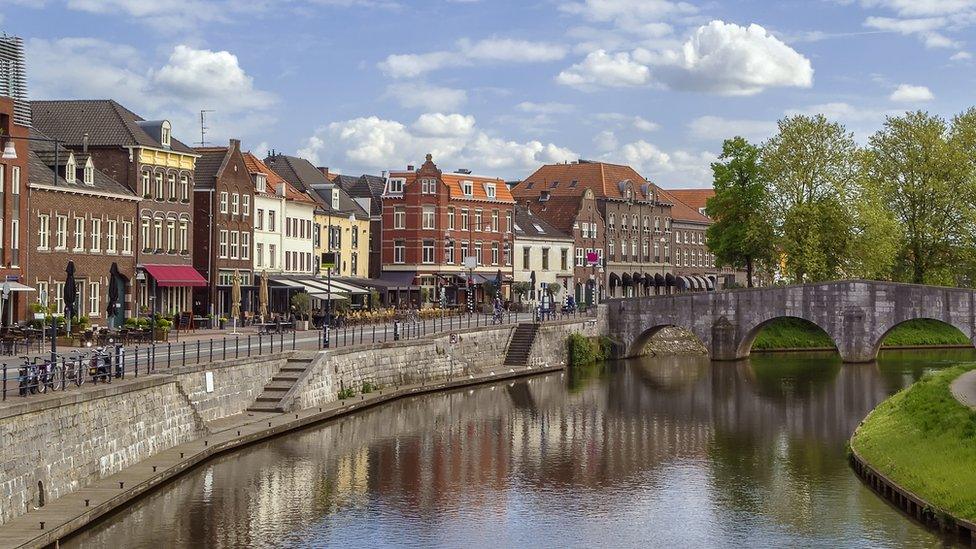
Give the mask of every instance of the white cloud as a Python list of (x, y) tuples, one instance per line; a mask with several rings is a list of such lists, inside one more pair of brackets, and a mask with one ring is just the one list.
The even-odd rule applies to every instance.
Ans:
[(870, 28), (897, 33), (908, 36), (917, 35), (928, 48), (953, 48), (958, 47), (958, 43), (938, 31), (947, 25), (947, 20), (941, 17), (906, 19), (873, 16), (867, 18), (864, 24)]
[[(307, 139), (299, 154), (308, 158), (314, 163), (341, 166), (353, 170), (376, 171), (415, 164), (429, 152), (443, 169), (465, 167), (493, 175), (517, 175), (542, 163), (560, 162), (578, 158), (577, 154), (567, 148), (534, 140), (521, 142), (495, 137), (476, 127), (472, 117), (457, 115), (435, 115), (428, 117), (422, 116), (411, 126), (374, 116), (335, 122), (322, 127)], [(428, 131), (437, 129), (447, 130), (434, 135)]]
[(916, 103), (929, 101), (934, 99), (934, 95), (927, 87), (905, 84), (900, 84), (890, 96), (889, 99), (896, 102)]
[(532, 102), (521, 102), (515, 107), (520, 111), (528, 113), (549, 114), (563, 114), (572, 112), (576, 109), (574, 105), (555, 102), (538, 103)]
[(966, 51), (958, 51), (950, 57), (950, 61), (963, 61), (967, 60), (972, 59), (972, 54)]
[(597, 134), (593, 139), (594, 145), (598, 151), (603, 152), (612, 151), (618, 147), (618, 141), (614, 131), (604, 130)]
[(632, 121), (634, 128), (640, 131), (649, 132), (655, 131), (660, 128), (657, 123), (647, 120), (640, 116), (635, 116)]
[(475, 124), (475, 118), (469, 115), (434, 113), (424, 113), (413, 123), (412, 128), (417, 135), (433, 137), (451, 137), (468, 135), (473, 131)]
[(656, 131), (660, 126), (656, 123), (646, 119), (638, 115), (630, 115), (614, 112), (596, 113), (593, 118), (603, 124), (610, 123), (619, 129), (632, 129), (643, 132), (649, 132)]
[(239, 111), (255, 108), (264, 108), (275, 102), (275, 97), (270, 93), (255, 89), (253, 79), (241, 68), (237, 56), (227, 51), (198, 50), (184, 45), (177, 45), (166, 64), (153, 74), (153, 80), (158, 92), (203, 107), (218, 107), (224, 110)]
[(967, 10), (976, 9), (976, 0), (861, 0), (861, 4), (865, 7), (880, 7), (889, 9), (904, 17), (913, 17), (956, 14)]
[(556, 82), (586, 90), (601, 87), (617, 87), (640, 86), (656, 83), (672, 89), (700, 91), (725, 95), (752, 95), (771, 87), (811, 87), (813, 80), (813, 69), (809, 60), (758, 25), (741, 26), (716, 20), (696, 29), (680, 47), (660, 50), (636, 49), (631, 52), (609, 53), (604, 50), (597, 50), (588, 54), (584, 60), (561, 72)]
[(869, 9), (879, 9), (888, 12), (883, 16), (872, 15), (863, 22), (868, 27), (919, 38), (928, 48), (961, 48), (961, 43), (950, 36), (972, 26), (976, 21), (976, 0), (860, 0), (860, 6)]
[(534, 63), (560, 60), (566, 55), (566, 49), (558, 44), (501, 38), (488, 38), (477, 41), (462, 39), (458, 41), (456, 50), (448, 51), (437, 51), (418, 54), (392, 54), (377, 65), (383, 72), (395, 78), (410, 78), (417, 77), (429, 72), (449, 67), (468, 66), (480, 63)]
[(651, 76), (650, 69), (646, 66), (633, 60), (630, 54), (626, 52), (621, 52), (610, 54), (603, 50), (597, 50), (588, 54), (584, 60), (559, 73), (556, 79), (557, 83), (582, 89), (593, 89), (597, 87), (629, 87), (645, 85), (650, 82)]
[(692, 152), (681, 150), (666, 152), (657, 146), (643, 139), (624, 145), (617, 150), (603, 155), (605, 160), (628, 163), (644, 176), (667, 187), (682, 186), (701, 186), (711, 181), (712, 177), (710, 166), (717, 158), (715, 154), (708, 152)]
[(585, 0), (581, 1), (562, 2), (558, 9), (568, 14), (581, 17), (596, 22), (612, 22), (618, 25), (632, 28), (637, 25), (659, 23), (672, 18), (692, 15), (698, 12), (697, 7), (688, 2), (663, 0)]
[(760, 141), (774, 134), (777, 129), (776, 123), (772, 121), (740, 119), (731, 119), (709, 115), (696, 118), (688, 124), (689, 130), (694, 137), (705, 140), (724, 140), (736, 136), (741, 136), (755, 142)]
[(467, 102), (467, 94), (466, 90), (433, 85), (422, 82), (395, 82), (387, 87), (386, 95), (395, 99), (405, 108), (415, 108), (430, 111), (441, 109), (446, 110), (456, 110)]

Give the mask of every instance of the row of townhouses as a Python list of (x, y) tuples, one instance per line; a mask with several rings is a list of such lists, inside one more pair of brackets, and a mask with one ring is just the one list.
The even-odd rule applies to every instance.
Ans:
[[(710, 221), (703, 213), (709, 190), (662, 190), (628, 166), (586, 161), (546, 165), (517, 183), (464, 170), (442, 171), (429, 153), (423, 164), (373, 175), (341, 175), (297, 157), (271, 151), (261, 159), (232, 138), (226, 145), (191, 147), (175, 137), (176, 129), (167, 119), (147, 120), (113, 100), (28, 100), (22, 81), (0, 77), (0, 205), (0, 272), (9, 295), (3, 314), (4, 324), (27, 318), (32, 303), (47, 303), (62, 312), (67, 263), (73, 262), (79, 316), (90, 316), (95, 324), (119, 326), (126, 317), (154, 313), (195, 318), (226, 316), (231, 312), (232, 286), (240, 284), (242, 317), (257, 314), (261, 283), (267, 283), (271, 313), (287, 313), (295, 292), (308, 292), (318, 306), (336, 296), (357, 306), (435, 304), (460, 307), (499, 298), (508, 301), (592, 303), (603, 298), (714, 289), (732, 282), (735, 272), (716, 269), (703, 237)], [(9, 70), (24, 70), (20, 39), (3, 36), (0, 51)]]

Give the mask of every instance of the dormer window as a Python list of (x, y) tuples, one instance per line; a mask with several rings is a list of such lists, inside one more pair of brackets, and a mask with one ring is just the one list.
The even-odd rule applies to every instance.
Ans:
[(387, 184), (387, 194), (402, 194), (405, 183), (405, 179), (401, 178), (389, 178)]
[(90, 186), (94, 186), (94, 167), (91, 158), (88, 158), (85, 165), (83, 175), (83, 181), (85, 185)]
[(255, 174), (255, 183), (256, 191), (263, 193), (267, 191), (267, 178), (265, 174)]
[(339, 210), (339, 194), (338, 189), (332, 189), (331, 194), (331, 205), (333, 210)]
[(171, 126), (169, 121), (163, 121), (161, 125), (160, 137), (160, 141), (163, 147), (169, 148), (171, 145)]
[(496, 199), (496, 184), (490, 183), (485, 185), (485, 189), (487, 198), (492, 199)]
[(65, 180), (69, 183), (73, 184), (76, 183), (76, 171), (77, 169), (75, 160), (73, 155), (69, 155), (65, 168)]
[(466, 196), (470, 198), (473, 194), (473, 182), (469, 180), (465, 180), (461, 182), (462, 193)]
[(541, 202), (548, 201), (550, 198), (550, 193), (548, 190), (544, 190), (540, 192), (539, 201)]

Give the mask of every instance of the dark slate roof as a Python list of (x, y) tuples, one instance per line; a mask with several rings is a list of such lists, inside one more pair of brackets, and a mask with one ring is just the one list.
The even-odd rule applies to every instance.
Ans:
[[(319, 204), (319, 206), (326, 214), (341, 217), (347, 217), (351, 214), (355, 215), (358, 219), (368, 219), (369, 215), (345, 190), (331, 182), (327, 187), (319, 185), (314, 188), (310, 189), (309, 193)], [(333, 210), (331, 206), (331, 193), (333, 189), (338, 191), (339, 195), (339, 210)]]
[[(32, 101), (31, 105), (34, 127), (65, 142), (69, 146), (78, 147), (82, 146), (84, 133), (89, 133), (89, 146), (143, 146), (161, 149), (166, 148), (153, 136), (143, 128), (151, 126), (142, 118), (113, 100), (49, 100), (47, 101)], [(171, 150), (184, 153), (193, 153), (192, 149), (175, 138), (171, 138)]]
[(264, 159), (265, 164), (302, 192), (308, 192), (313, 185), (330, 185), (331, 181), (319, 170), (308, 161), (303, 158), (280, 154), (274, 154)]
[(514, 221), (516, 226), (515, 231), (516, 237), (559, 239), (572, 239), (571, 236), (557, 229), (544, 219), (524, 206), (516, 205), (515, 210), (515, 217)]
[(338, 175), (332, 180), (351, 196), (355, 198), (370, 198), (370, 215), (377, 216), (382, 214), (382, 204), (381, 199), (385, 186), (385, 179), (381, 177), (369, 175), (356, 176)]
[[(32, 185), (54, 186), (97, 194), (101, 192), (129, 196), (134, 196), (133, 192), (107, 175), (97, 169), (96, 163), (92, 186), (85, 185), (81, 176), (77, 177), (75, 183), (70, 183), (59, 174), (56, 179), (53, 171), (54, 163), (54, 144), (42, 141), (30, 141), (30, 153), (28, 171), (28, 183)], [(64, 166), (70, 152), (59, 147), (58, 160), (58, 166)], [(75, 154), (76, 162), (80, 171), (89, 155)], [(43, 138), (47, 137), (37, 130), (32, 128), (30, 136)]]
[(531, 201), (531, 206), (533, 214), (543, 218), (554, 227), (558, 230), (568, 234), (572, 234), (574, 223), (581, 206), (582, 199), (582, 195), (557, 196), (549, 197), (549, 200), (542, 202), (535, 200)]
[(224, 162), (230, 151), (229, 147), (208, 147), (204, 148), (196, 148), (195, 152), (201, 155), (196, 161), (194, 175), (194, 186), (200, 188), (213, 188), (215, 185), (215, 178)]

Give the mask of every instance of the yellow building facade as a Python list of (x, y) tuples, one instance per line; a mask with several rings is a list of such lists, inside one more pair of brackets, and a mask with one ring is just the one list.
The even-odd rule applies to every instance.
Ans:
[[(342, 216), (328, 214), (318, 209), (315, 216), (315, 221), (319, 228), (319, 237), (316, 243), (316, 251), (320, 259), (325, 252), (338, 252), (337, 263), (332, 272), (332, 276), (367, 278), (369, 271), (369, 251), (370, 225), (368, 216), (363, 212), (352, 213)], [(321, 275), (327, 275), (326, 271), (322, 270)]]

